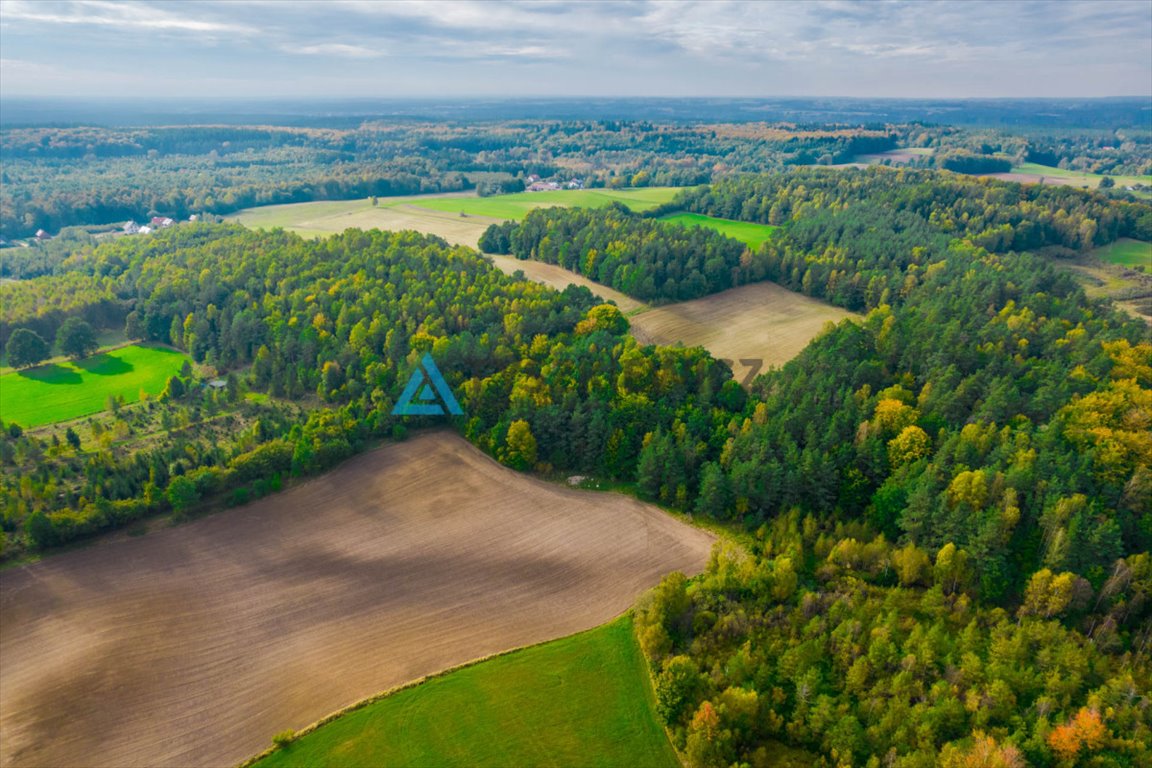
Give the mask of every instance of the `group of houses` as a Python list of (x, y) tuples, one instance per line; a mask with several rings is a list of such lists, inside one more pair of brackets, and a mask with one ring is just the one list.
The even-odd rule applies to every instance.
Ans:
[[(125, 223), (122, 228), (124, 233), (129, 235), (136, 234), (148, 234), (154, 231), (170, 227), (177, 223), (173, 218), (157, 216), (150, 219), (148, 224), (140, 225), (131, 220)], [(198, 221), (199, 215), (193, 215), (188, 218), (190, 222)]]
[(539, 175), (533, 174), (525, 178), (526, 191), (532, 192), (549, 191), (556, 191), (564, 189), (574, 190), (579, 189), (583, 189), (584, 183), (582, 179), (574, 179), (564, 182), (553, 180), (544, 180)]

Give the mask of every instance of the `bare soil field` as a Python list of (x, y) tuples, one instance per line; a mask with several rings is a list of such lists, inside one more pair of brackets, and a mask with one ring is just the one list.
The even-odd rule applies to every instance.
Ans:
[(1005, 181), (1026, 184), (1034, 184), (1039, 183), (1056, 186), (1071, 186), (1083, 188), (1095, 188), (1095, 183), (1086, 181), (1078, 177), (1058, 176), (1015, 171), (1010, 172), (987, 174), (981, 174), (985, 177)]
[(560, 266), (532, 260), (521, 260), (510, 256), (495, 254), (484, 254), (501, 270), (508, 274), (513, 274), (517, 271), (523, 271), (526, 278), (552, 287), (558, 290), (562, 290), (571, 284), (587, 287), (596, 295), (603, 299), (614, 301), (621, 311), (627, 313), (645, 308), (647, 305), (616, 290), (598, 283)]
[(779, 366), (796, 356), (830, 321), (835, 323), (858, 315), (767, 282), (740, 287), (699, 299), (652, 309), (631, 318), (632, 332), (639, 342), (667, 345), (681, 342), (686, 346), (703, 346), (715, 357), (733, 361), (733, 369), (738, 382), (742, 380), (751, 367), (740, 364), (739, 359), (760, 359), (765, 369), (772, 365)]
[(436, 431), (362, 455), (320, 478), (245, 507), (139, 537), (108, 540), (0, 574), (0, 764), (6, 766), (219, 766), (237, 763), (266, 746), (274, 732), (301, 727), (332, 711), (385, 689), (472, 659), (596, 626), (625, 610), (641, 592), (675, 569), (697, 573), (705, 564), (713, 538), (629, 497), (564, 488), (502, 468), (453, 434)]

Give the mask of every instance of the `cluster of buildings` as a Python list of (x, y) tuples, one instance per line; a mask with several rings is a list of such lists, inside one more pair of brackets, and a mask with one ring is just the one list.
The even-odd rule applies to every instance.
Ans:
[[(152, 218), (148, 224), (140, 225), (133, 221), (129, 221), (123, 225), (122, 229), (125, 234), (148, 234), (156, 230), (170, 227), (177, 223), (174, 219), (167, 217), (162, 217), (158, 216)], [(199, 219), (198, 215), (192, 215), (188, 220), (193, 223)]]
[(582, 179), (573, 179), (566, 182), (562, 182), (554, 180), (545, 180), (536, 174), (532, 174), (525, 178), (526, 191), (534, 192), (547, 191), (556, 191), (564, 189), (568, 189), (572, 190), (584, 188), (584, 183)]

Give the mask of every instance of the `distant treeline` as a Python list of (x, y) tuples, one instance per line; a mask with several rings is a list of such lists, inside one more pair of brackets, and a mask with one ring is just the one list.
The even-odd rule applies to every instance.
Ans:
[(482, 193), (515, 191), (526, 175), (581, 177), (588, 186), (690, 185), (705, 182), (718, 172), (762, 170), (796, 164), (846, 162), (860, 152), (881, 151), (897, 145), (895, 131), (855, 128), (800, 129), (788, 126), (681, 126), (641, 122), (581, 121), (450, 126), (420, 123), (370, 123), (356, 129), (312, 129), (279, 127), (201, 126), (109, 129), (92, 127), (7, 129), (0, 134), (0, 153), (5, 159), (0, 193), (0, 233), (9, 238), (29, 236), (41, 228), (54, 233), (67, 226), (106, 223), (159, 215), (184, 218), (193, 213), (227, 214), (251, 206), (321, 200), (434, 193), (479, 188)]

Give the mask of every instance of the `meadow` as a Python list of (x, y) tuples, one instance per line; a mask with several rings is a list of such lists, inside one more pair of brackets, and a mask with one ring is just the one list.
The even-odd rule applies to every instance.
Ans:
[(1143, 266), (1147, 269), (1152, 270), (1152, 243), (1126, 238), (1121, 238), (1113, 243), (1091, 251), (1090, 254), (1106, 262), (1123, 266)]
[[(715, 538), (629, 496), (578, 490), (534, 478), (499, 465), (454, 433), (433, 431), (359, 455), (320, 477), (249, 505), (136, 537), (115, 537), (20, 568), (0, 570), (0, 766), (232, 766), (266, 748), (276, 732), (304, 727), (354, 702), (476, 659), (588, 630), (619, 616), (645, 591), (674, 569), (694, 575), (703, 569)], [(633, 660), (618, 692), (596, 700), (592, 678), (579, 672), (591, 657), (575, 655), (571, 676), (537, 679), (541, 703), (603, 706), (619, 730), (605, 732), (644, 745), (654, 743), (644, 699), (627, 703), (638, 684)], [(557, 749), (576, 742), (604, 724), (595, 712), (583, 712), (586, 722), (557, 737)], [(455, 683), (456, 696), (470, 686)]]
[(598, 189), (525, 192), (487, 197), (471, 197), (465, 198), (437, 197), (421, 198), (416, 204), (429, 209), (452, 213), (482, 216), (504, 220), (521, 220), (531, 209), (554, 206), (600, 208), (619, 201), (633, 211), (644, 211), (671, 201), (681, 189), (674, 187), (649, 187), (632, 189)]
[(162, 391), (169, 378), (177, 374), (188, 359), (183, 353), (164, 347), (149, 345), (130, 345), (104, 351), (79, 361), (60, 361), (0, 376), (0, 419), (27, 427), (34, 427), (68, 420), (103, 411), (110, 396), (123, 397), (125, 402), (134, 402), (140, 399), (141, 393), (156, 394)]
[(265, 229), (280, 227), (294, 231), (304, 236), (327, 236), (349, 228), (398, 230), (407, 229), (440, 236), (452, 243), (475, 247), (480, 236), (489, 225), (507, 220), (520, 220), (531, 210), (541, 207), (564, 206), (603, 207), (615, 201), (637, 211), (648, 210), (671, 200), (681, 189), (673, 187), (652, 187), (648, 188), (613, 190), (603, 189), (526, 192), (482, 198), (471, 194), (458, 193), (391, 198), (379, 198), (375, 207), (366, 199), (263, 206), (240, 211), (234, 219), (247, 227)]
[(439, 676), (344, 714), (255, 763), (260, 768), (287, 768), (291, 766), (366, 766), (464, 768), (552, 765), (652, 768), (677, 768), (678, 761), (653, 711), (654, 699), (644, 661), (633, 634), (631, 618), (624, 616), (595, 629), (538, 646), (526, 648)]
[[(1097, 188), (1104, 175), (1060, 168), (1032, 163), (1024, 163), (1012, 169), (1012, 173), (990, 174), (991, 177), (1009, 181), (1032, 183), (1042, 182), (1046, 184), (1075, 186), (1083, 188)], [(1109, 177), (1114, 181), (1116, 188), (1138, 185), (1152, 186), (1152, 176), (1115, 175)], [(1137, 196), (1145, 197), (1149, 195), (1149, 190), (1136, 191)]]
[(662, 216), (660, 220), (684, 226), (700, 226), (712, 229), (726, 236), (744, 242), (751, 250), (756, 250), (765, 242), (771, 238), (772, 234), (778, 227), (768, 225), (722, 219), (695, 213), (678, 213)]

